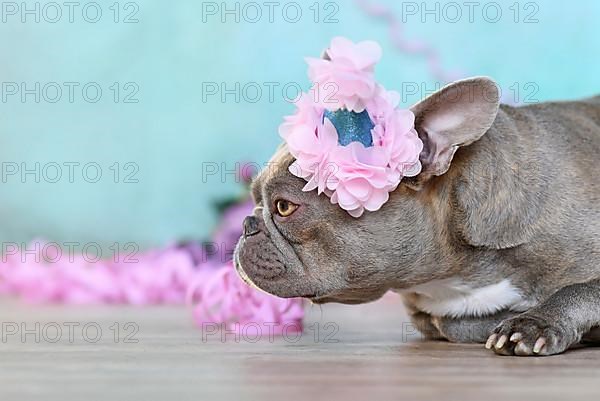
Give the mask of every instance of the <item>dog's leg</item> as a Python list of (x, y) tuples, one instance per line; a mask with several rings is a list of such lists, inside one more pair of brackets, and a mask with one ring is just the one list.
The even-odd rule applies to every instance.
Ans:
[(431, 315), (423, 312), (416, 312), (410, 314), (411, 322), (415, 328), (419, 330), (425, 340), (439, 340), (446, 339), (441, 332), (433, 324)]
[(422, 334), (424, 339), (429, 340), (438, 340), (444, 338), (439, 331), (433, 324), (431, 315), (428, 314), (417, 309), (414, 305), (414, 301), (410, 295), (403, 297), (404, 304), (410, 318), (412, 325)]
[(517, 315), (517, 313), (508, 311), (504, 311), (493, 315), (478, 317), (462, 317), (458, 318), (442, 317), (431, 317), (431, 321), (434, 327), (438, 330), (442, 337), (451, 342), (464, 343), (484, 343), (499, 323), (511, 317)]
[(403, 299), (413, 325), (422, 333), (424, 338), (428, 340), (446, 340), (459, 343), (484, 343), (497, 325), (502, 321), (518, 314), (514, 312), (503, 311), (493, 315), (481, 317), (462, 317), (458, 318), (444, 317), (436, 317), (417, 309), (414, 302), (412, 295), (405, 295)]
[(526, 356), (549, 355), (561, 353), (573, 345), (579, 343), (584, 335), (589, 333), (592, 340), (600, 321), (600, 280), (595, 280), (590, 282), (571, 285), (560, 289), (541, 304), (515, 317), (504, 320), (494, 330), (485, 346), (501, 355), (519, 355)]

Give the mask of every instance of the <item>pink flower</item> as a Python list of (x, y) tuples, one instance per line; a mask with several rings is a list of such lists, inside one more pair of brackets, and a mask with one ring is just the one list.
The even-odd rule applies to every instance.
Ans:
[[(0, 267), (0, 295), (11, 294), (18, 295), (30, 302), (39, 303), (86, 304), (129, 304), (133, 305), (182, 304), (186, 301), (193, 306), (193, 316), (198, 324), (208, 323), (242, 331), (247, 336), (270, 335), (286, 335), (302, 331), (302, 322), (304, 314), (302, 299), (282, 299), (248, 286), (237, 274), (231, 261), (219, 266), (212, 266), (207, 262), (195, 263), (192, 256), (187, 250), (177, 246), (147, 251), (135, 256), (137, 263), (114, 262), (113, 257), (92, 263), (82, 255), (74, 255), (73, 259), (65, 256), (54, 262), (44, 261), (43, 245), (36, 255), (24, 255), (21, 250), (4, 254)], [(32, 243), (25, 249), (33, 249), (36, 245)], [(255, 328), (260, 332), (247, 333)]]
[[(286, 118), (279, 131), (296, 160), (290, 167), (291, 173), (306, 180), (304, 191), (315, 190), (329, 196), (332, 203), (337, 204), (354, 217), (359, 217), (366, 211), (377, 211), (389, 198), (389, 193), (395, 190), (404, 176), (416, 176), (421, 170), (419, 158), (423, 145), (414, 127), (415, 116), (411, 111), (397, 108), (400, 98), (398, 93), (390, 91), (375, 83), (373, 75), (374, 65), (381, 57), (381, 49), (374, 42), (363, 42), (355, 44), (344, 38), (334, 38), (327, 52), (328, 60), (309, 59), (309, 75), (315, 83), (334, 82), (339, 88), (341, 96), (333, 109), (315, 97), (315, 88), (300, 98), (295, 114)], [(373, 146), (365, 147), (361, 142), (351, 142), (345, 146), (338, 144), (338, 132), (330, 120), (324, 117), (325, 109), (336, 110), (344, 108), (358, 113), (366, 109), (374, 126), (371, 131)]]
[(389, 193), (395, 190), (403, 177), (417, 175), (420, 171), (419, 155), (422, 149), (422, 143), (413, 127), (414, 116), (410, 110), (396, 110), (390, 115), (385, 117), (385, 123), (376, 125), (372, 132), (375, 140), (373, 147), (366, 147), (358, 142), (353, 142), (344, 147), (338, 146), (332, 154), (330, 159), (339, 167), (335, 176), (337, 180), (329, 179), (332, 184), (327, 187), (333, 191), (331, 195), (331, 203), (336, 203), (354, 217), (360, 217), (365, 210), (376, 211), (389, 199)]
[(374, 76), (374, 67), (381, 57), (381, 48), (376, 42), (370, 41), (361, 42), (356, 44), (343, 37), (335, 37), (326, 53), (327, 59), (306, 58), (309, 67), (308, 76), (315, 85), (314, 90), (318, 97), (317, 101), (324, 107), (330, 110), (335, 110), (343, 107), (356, 112), (362, 112), (366, 106), (365, 101), (374, 95), (376, 88)]

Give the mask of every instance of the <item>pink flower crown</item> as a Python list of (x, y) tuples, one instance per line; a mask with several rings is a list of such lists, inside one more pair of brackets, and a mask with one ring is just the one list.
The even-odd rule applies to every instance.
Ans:
[[(403, 177), (418, 175), (421, 169), (419, 158), (423, 145), (414, 127), (414, 114), (409, 110), (396, 108), (399, 102), (399, 93), (387, 90), (374, 80), (374, 67), (381, 57), (381, 48), (376, 42), (368, 41), (354, 43), (344, 37), (335, 37), (326, 51), (323, 59), (307, 58), (309, 79), (314, 83), (308, 93), (302, 93), (296, 104), (296, 113), (287, 117), (278, 130), (295, 160), (289, 169), (291, 173), (306, 180), (303, 191), (317, 190), (319, 194), (323, 193), (354, 217), (360, 217), (365, 210), (376, 211), (389, 199), (389, 193), (395, 190)], [(321, 94), (332, 87), (336, 92), (329, 95)]]

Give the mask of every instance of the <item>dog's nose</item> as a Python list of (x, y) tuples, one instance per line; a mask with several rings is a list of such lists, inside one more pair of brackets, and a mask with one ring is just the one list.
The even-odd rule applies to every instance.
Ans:
[(248, 237), (256, 234), (260, 231), (259, 228), (259, 224), (258, 219), (254, 216), (248, 216), (244, 219), (243, 226), (243, 233), (244, 237)]

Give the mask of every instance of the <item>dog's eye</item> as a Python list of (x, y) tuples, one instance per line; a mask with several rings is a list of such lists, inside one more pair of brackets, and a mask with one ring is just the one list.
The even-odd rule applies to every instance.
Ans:
[(276, 203), (277, 214), (281, 216), (282, 217), (287, 217), (291, 215), (298, 207), (299, 206), (289, 201), (280, 199), (282, 200), (277, 200)]

